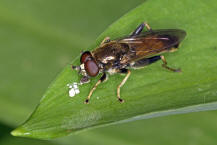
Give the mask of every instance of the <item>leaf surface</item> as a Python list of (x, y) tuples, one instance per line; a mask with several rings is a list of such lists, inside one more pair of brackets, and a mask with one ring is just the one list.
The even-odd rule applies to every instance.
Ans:
[[(147, 21), (153, 29), (161, 29), (178, 28), (187, 31), (187, 36), (181, 45), (179, 51), (173, 53), (165, 54), (169, 66), (177, 68), (182, 67), (182, 73), (173, 73), (161, 68), (161, 61), (139, 70), (132, 70), (132, 74), (127, 82), (121, 89), (121, 97), (125, 99), (125, 103), (121, 104), (116, 100), (116, 88), (124, 77), (117, 74), (110, 76), (108, 81), (100, 85), (93, 94), (90, 104), (86, 105), (83, 103), (90, 90), (99, 78), (93, 78), (90, 83), (80, 86), (80, 93), (72, 98), (69, 97), (67, 84), (74, 82), (79, 82), (80, 78), (76, 71), (72, 70), (70, 65), (66, 66), (49, 87), (40, 102), (37, 108), (28, 120), (21, 126), (12, 132), (13, 135), (40, 138), (53, 138), (70, 134), (86, 129), (111, 124), (141, 119), (144, 119), (166, 115), (206, 110), (213, 110), (217, 108), (217, 74), (217, 40), (217, 32), (216, 5), (214, 0), (207, 1), (201, 0), (197, 2), (185, 0), (181, 1), (177, 0), (155, 0), (143, 2), (143, 4), (126, 14), (110, 26), (99, 37), (94, 45), (89, 49), (91, 50), (98, 46), (105, 36), (109, 36), (113, 39), (126, 35), (133, 31), (141, 22)], [(77, 56), (71, 64), (79, 65), (79, 59)]]

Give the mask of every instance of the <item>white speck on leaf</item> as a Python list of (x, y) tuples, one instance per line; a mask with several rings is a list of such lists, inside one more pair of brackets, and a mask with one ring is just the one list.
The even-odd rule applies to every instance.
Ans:
[(79, 89), (75, 89), (75, 93), (78, 94), (80, 93)]
[(76, 82), (75, 82), (71, 84), (67, 84), (67, 85), (69, 89), (69, 97), (74, 97), (75, 95), (80, 93), (80, 91), (78, 87), (79, 84)]
[(69, 95), (70, 97), (74, 97), (76, 94), (74, 88), (73, 88), (69, 90)]

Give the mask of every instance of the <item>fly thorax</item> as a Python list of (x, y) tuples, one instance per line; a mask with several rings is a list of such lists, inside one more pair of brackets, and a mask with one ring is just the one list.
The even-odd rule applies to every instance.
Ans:
[(102, 58), (102, 63), (106, 63), (105, 64), (109, 62), (110, 61), (115, 59), (115, 56), (109, 56), (105, 57), (103, 60)]

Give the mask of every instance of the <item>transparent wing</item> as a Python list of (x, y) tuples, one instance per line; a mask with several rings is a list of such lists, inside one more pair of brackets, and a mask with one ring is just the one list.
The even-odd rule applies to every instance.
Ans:
[(147, 58), (152, 56), (157, 55), (164, 52), (169, 51), (170, 48), (174, 47), (178, 47), (179, 43), (183, 40), (186, 34), (186, 32), (182, 30), (176, 29), (167, 29), (163, 30), (157, 30), (144, 32), (139, 35), (133, 36), (129, 36), (118, 39), (118, 43), (121, 43), (128, 44), (128, 45), (132, 54), (128, 61), (133, 61), (138, 60), (143, 58)]

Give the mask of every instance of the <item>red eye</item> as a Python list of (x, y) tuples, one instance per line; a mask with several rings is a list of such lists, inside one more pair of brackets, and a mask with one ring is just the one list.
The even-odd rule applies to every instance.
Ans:
[(85, 67), (85, 69), (87, 73), (89, 76), (94, 77), (99, 73), (99, 68), (94, 60), (87, 60), (84, 65)]
[(86, 52), (82, 53), (80, 60), (80, 63), (85, 63), (88, 59), (92, 57), (91, 53), (89, 51), (85, 51)]

